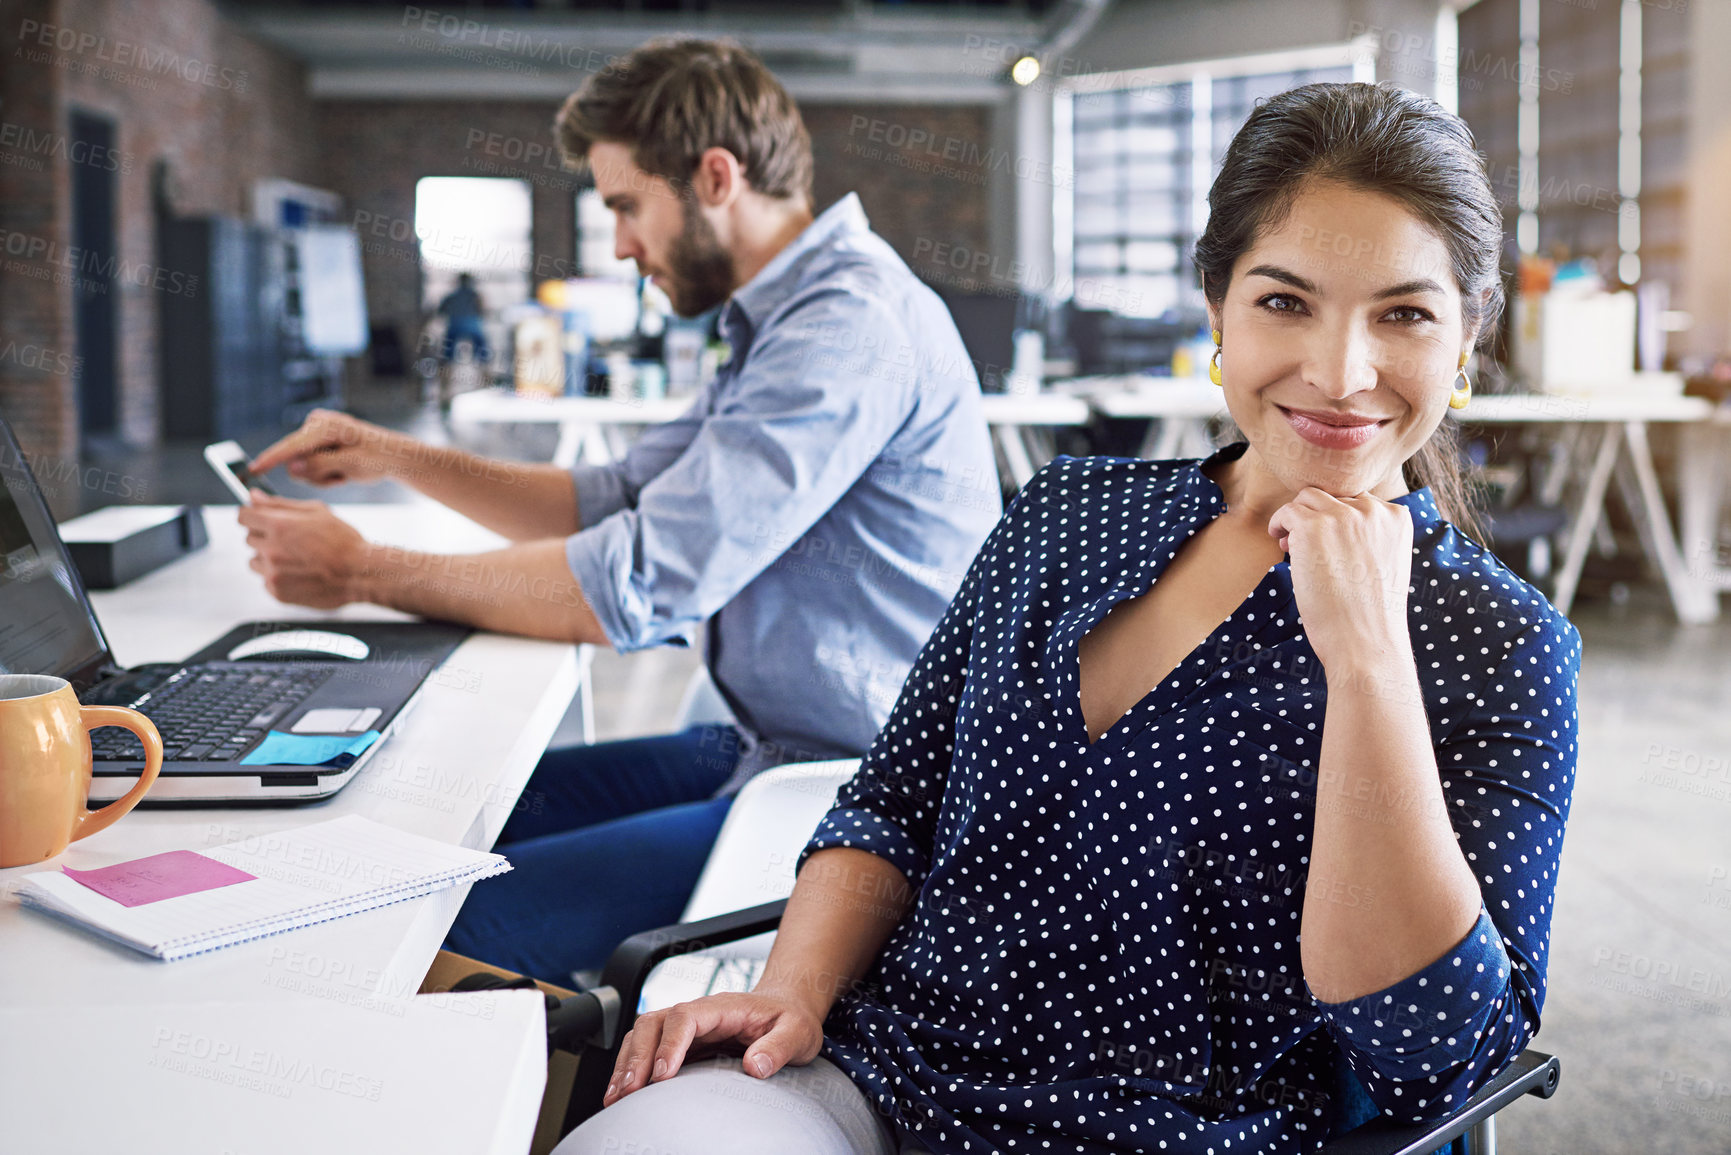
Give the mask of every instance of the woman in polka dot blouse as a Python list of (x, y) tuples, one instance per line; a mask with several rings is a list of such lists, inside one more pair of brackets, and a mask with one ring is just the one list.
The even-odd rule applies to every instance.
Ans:
[(1565, 618), (1471, 537), (1445, 411), (1469, 396), (1462, 364), (1499, 317), (1501, 215), (1465, 125), (1430, 101), (1390, 86), (1319, 84), (1275, 96), (1254, 111), (1227, 153), (1195, 257), (1220, 349), (1216, 366), (1242, 440), (1203, 460), (1057, 459), (1028, 484), (994, 531), (913, 669), (891, 719), (811, 841), (769, 965), (753, 993), (710, 997), (641, 1018), (626, 1042), (603, 1110), (560, 1150), (802, 1152), (1308, 1152), (1350, 1121), (1343, 1087), (1392, 1118), (1420, 1121), (1450, 1113), (1517, 1054), (1539, 1029), (1552, 898), (1574, 771), (1579, 636)]

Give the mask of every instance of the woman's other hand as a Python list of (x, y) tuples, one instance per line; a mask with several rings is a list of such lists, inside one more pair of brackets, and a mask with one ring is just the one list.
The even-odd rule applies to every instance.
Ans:
[(1414, 531), (1410, 512), (1401, 505), (1366, 494), (1340, 499), (1316, 487), (1305, 487), (1271, 517), (1267, 530), (1288, 554), (1296, 604), (1308, 641), (1327, 672), (1337, 677), (1386, 667), (1391, 658), (1411, 665), (1411, 641), (1406, 618)]
[(603, 1098), (604, 1108), (646, 1085), (675, 1076), (687, 1058), (744, 1045), (744, 1069), (753, 1076), (765, 1079), (787, 1064), (805, 1065), (818, 1055), (823, 1039), (821, 1019), (799, 1000), (772, 993), (751, 992), (712, 995), (639, 1016), (622, 1043), (615, 1070)]

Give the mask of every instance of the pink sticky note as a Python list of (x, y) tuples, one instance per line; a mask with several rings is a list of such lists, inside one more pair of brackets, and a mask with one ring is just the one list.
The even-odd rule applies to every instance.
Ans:
[(83, 871), (63, 868), (65, 874), (81, 884), (129, 908), (254, 879), (253, 875), (190, 850), (176, 850), (93, 870)]

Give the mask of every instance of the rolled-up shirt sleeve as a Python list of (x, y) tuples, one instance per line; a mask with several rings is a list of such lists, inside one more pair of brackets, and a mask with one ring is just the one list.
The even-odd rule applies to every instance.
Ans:
[[(736, 375), (715, 395), (711, 412), (691, 419), (687, 441), (671, 458), (676, 436), (663, 437), (623, 468), (574, 473), (585, 529), (567, 539), (567, 560), (612, 647), (622, 652), (681, 639), (729, 601), (826, 513), (866, 471), (911, 412), (913, 385), (903, 377), (875, 372), (877, 358), (847, 348), (857, 334), (872, 334), (875, 348), (909, 345), (903, 323), (889, 307), (862, 294), (832, 289), (810, 293), (757, 335)], [(591, 513), (607, 513), (592, 525)]]
[(1480, 886), (1482, 902), (1479, 918), (1465, 937), (1440, 959), (1385, 989), (1348, 1002), (1316, 1004), (1372, 1101), (1389, 1117), (1417, 1122), (1447, 1116), (1508, 1065), (1537, 1033), (1544, 999), (1549, 931), (1557, 870), (1576, 762), (1579, 636), (1566, 619), (1553, 615), (1519, 634), (1459, 725), (1437, 747), (1438, 770), (1457, 841)]
[(705, 394), (675, 420), (648, 426), (621, 459), (601, 464), (578, 464), (570, 470), (577, 496), (580, 524), (585, 527), (597, 525), (612, 514), (635, 505), (643, 488), (663, 472), (688, 449), (698, 432), (708, 400)]

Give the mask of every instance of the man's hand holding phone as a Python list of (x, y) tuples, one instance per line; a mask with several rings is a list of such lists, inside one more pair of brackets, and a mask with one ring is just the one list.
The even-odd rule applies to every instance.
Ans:
[(265, 482), (253, 475), (248, 466), (244, 450), (233, 440), (207, 446), (204, 452), (206, 460), (227, 488), (244, 504), (250, 502), (252, 489), (274, 496), (275, 491)]
[(267, 591), (279, 601), (330, 610), (365, 598), (362, 588), (369, 545), (356, 529), (338, 517), (322, 502), (289, 499), (254, 490), (251, 502), (240, 510), (238, 521), (248, 531), (246, 541), (255, 551), (249, 567), (263, 576)]
[(314, 410), (298, 430), (281, 439), (248, 462), (242, 449), (233, 441), (209, 447), (205, 455), (219, 475), (243, 503), (238, 520), (247, 531), (247, 542), (255, 551), (249, 567), (263, 576), (268, 592), (281, 601), (329, 610), (365, 598), (360, 587), (368, 545), (362, 535), (321, 502), (289, 499), (277, 495), (259, 478), (281, 464), (291, 476), (318, 486), (377, 479), (392, 472), (391, 464), (413, 460), (411, 438), (334, 411)]

